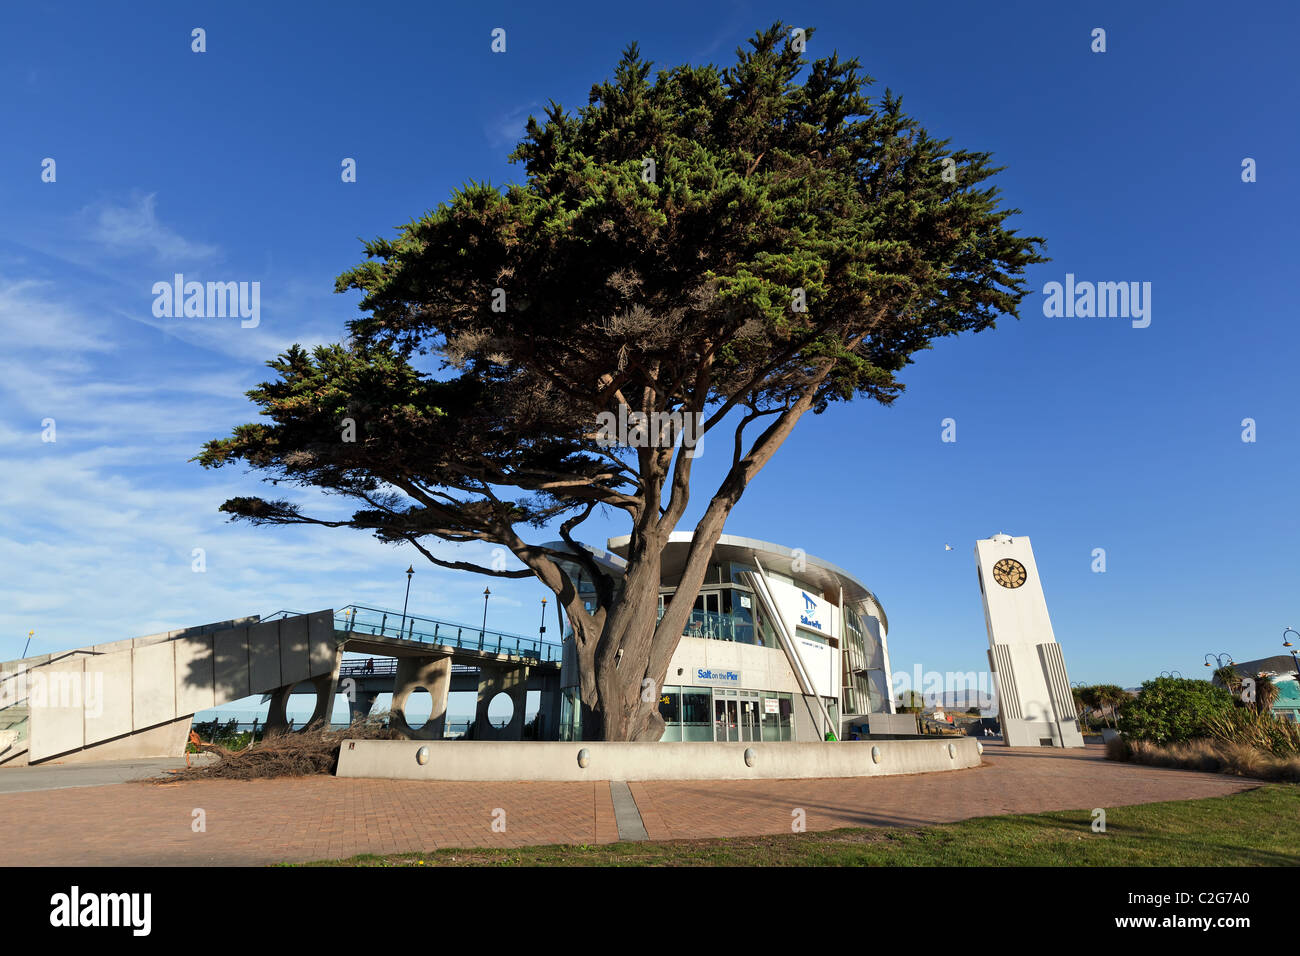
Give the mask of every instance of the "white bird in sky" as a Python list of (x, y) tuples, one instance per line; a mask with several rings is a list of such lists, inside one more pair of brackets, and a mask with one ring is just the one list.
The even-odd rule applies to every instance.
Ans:
[(951, 545), (945, 543), (944, 547), (945, 551), (951, 551), (953, 550)]

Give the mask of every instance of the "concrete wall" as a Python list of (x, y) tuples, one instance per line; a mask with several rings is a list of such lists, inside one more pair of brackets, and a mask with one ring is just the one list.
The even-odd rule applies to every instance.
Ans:
[(131, 759), (164, 756), (177, 756), (183, 753), (192, 724), (192, 715), (187, 715), (173, 721), (140, 731), (136, 731), (58, 756), (57, 763), (88, 763), (105, 760)]
[[(800, 687), (784, 651), (778, 648), (699, 638), (683, 637), (672, 655), (664, 682), (666, 686), (725, 687), (800, 693)], [(712, 680), (698, 676), (700, 670), (718, 672), (734, 671), (739, 673), (739, 681)]]
[(61, 760), (180, 755), (193, 714), (223, 703), (316, 678), (336, 677), (339, 653), (333, 631), (333, 612), (328, 610), (277, 621), (249, 624), (248, 618), (98, 645), (55, 657), (33, 667), (22, 679), (29, 699), (29, 759), (34, 762), (57, 757)]
[[(410, 741), (359, 740), (343, 742), (337, 776), (421, 780), (496, 781), (684, 780), (864, 777), (964, 769), (982, 764), (977, 740), (970, 738), (824, 743), (670, 743)], [(429, 760), (421, 766), (417, 757), (422, 747), (427, 748)], [(754, 767), (747, 766), (744, 757), (747, 748), (754, 752)], [(580, 768), (577, 755), (585, 749), (589, 766)], [(880, 762), (873, 761), (872, 748), (879, 748)]]
[(869, 734), (919, 734), (917, 715), (913, 714), (889, 714), (873, 713), (867, 718)]
[(826, 717), (816, 697), (796, 693), (793, 699), (793, 728), (794, 742), (824, 742)]

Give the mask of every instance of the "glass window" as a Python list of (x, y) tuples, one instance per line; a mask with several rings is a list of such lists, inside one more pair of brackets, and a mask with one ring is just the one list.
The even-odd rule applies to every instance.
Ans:
[(722, 612), (728, 621), (733, 641), (749, 644), (755, 644), (755, 633), (753, 619), (753, 597), (748, 592), (733, 588), (727, 588), (722, 593)]
[[(721, 588), (704, 590), (693, 598), (692, 609), (683, 629), (683, 636), (693, 638), (732, 641), (763, 646), (776, 646), (770, 625), (756, 626), (757, 602), (753, 594), (746, 589), (725, 585)], [(664, 601), (671, 602), (670, 596), (660, 596)]]
[(797, 636), (811, 641), (825, 645), (829, 645), (830, 641), (823, 635), (802, 627), (797, 627), (796, 632)]
[(681, 689), (677, 687), (665, 687), (660, 697), (659, 706), (660, 713), (665, 721), (666, 725), (661, 741), (682, 741), (681, 706)]
[(757, 573), (757, 568), (737, 562), (731, 562), (729, 566), (730, 580), (739, 583), (740, 581), (739, 575), (743, 573)]
[(708, 688), (695, 688), (687, 687), (682, 689), (681, 697), (682, 735), (681, 739), (685, 741), (710, 741), (714, 739), (712, 720), (712, 694)]
[(764, 693), (761, 697), (760, 702), (762, 722), (762, 740), (766, 742), (773, 742), (782, 740), (780, 714), (778, 701), (777, 713), (769, 713), (770, 701), (776, 700), (772, 694)]
[(855, 689), (851, 687), (845, 687), (843, 690), (842, 700), (845, 713), (853, 714), (859, 713)]
[(581, 739), (581, 713), (579, 688), (565, 688), (561, 695), (561, 709), (559, 733), (559, 739), (563, 741), (576, 741)]
[(774, 625), (768, 617), (755, 602), (755, 612), (757, 624), (756, 631), (756, 643), (760, 646), (779, 648), (779, 642)]

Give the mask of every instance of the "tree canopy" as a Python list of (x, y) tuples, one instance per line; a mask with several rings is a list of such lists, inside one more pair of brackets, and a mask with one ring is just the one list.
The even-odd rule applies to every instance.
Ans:
[[(658, 427), (632, 447), (610, 447), (597, 426), (603, 414), (698, 421), (701, 435), (726, 428), (727, 438), (710, 443), (731, 462), (696, 528), (680, 591), (695, 590), (731, 507), (803, 415), (858, 396), (891, 404), (904, 389), (897, 374), (936, 339), (989, 328), (1025, 296), (1024, 269), (1039, 260), (1042, 241), (1007, 228), (989, 153), (960, 149), (929, 135), (888, 90), (873, 102), (858, 61), (833, 54), (809, 63), (781, 23), (755, 35), (728, 68), (682, 65), (655, 73), (634, 44), (575, 113), (552, 102), (511, 155), (525, 181), (502, 188), (473, 181), (392, 237), (366, 243), (367, 260), (339, 277), (337, 291), (359, 290), (362, 315), (350, 323), (348, 342), (307, 351), (296, 346), (269, 364), (279, 378), (248, 393), (265, 419), (205, 445), (198, 461), (213, 468), (241, 460), (274, 480), (322, 489), (357, 502), (348, 519), (315, 518), (287, 500), (241, 497), (225, 502), (223, 511), (255, 523), (345, 525), (417, 547), (435, 564), (506, 576), (537, 576), (558, 595), (575, 629), (583, 671), (583, 720), (616, 739), (656, 735), (658, 712), (636, 696), (641, 681), (660, 682), (690, 609), (692, 593), (657, 622), (645, 596), (658, 586), (658, 556), (690, 501), (692, 456)], [(624, 512), (632, 538), (625, 579), (616, 582), (575, 543), (578, 526), (600, 507)], [(509, 570), (435, 555), (432, 541), (499, 543), (526, 566)], [(573, 559), (596, 585), (598, 608), (589, 614), (553, 561)], [(570, 544), (562, 551), (544, 547), (528, 530), (546, 527)]]

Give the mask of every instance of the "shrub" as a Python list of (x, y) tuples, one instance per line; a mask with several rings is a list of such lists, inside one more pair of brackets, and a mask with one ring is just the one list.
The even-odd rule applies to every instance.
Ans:
[(1268, 712), (1244, 707), (1234, 709), (1225, 714), (1213, 716), (1207, 723), (1207, 734), (1219, 741), (1247, 746), (1283, 759), (1300, 757), (1300, 724), (1294, 724), (1276, 717)]
[(1152, 766), (1203, 772), (1214, 772), (1274, 781), (1300, 782), (1300, 757), (1279, 758), (1247, 744), (1216, 739), (1201, 739), (1163, 746), (1143, 739), (1125, 740), (1117, 737), (1107, 745), (1107, 758)]
[(1177, 743), (1209, 735), (1209, 722), (1214, 718), (1231, 714), (1235, 706), (1229, 692), (1206, 681), (1177, 678), (1158, 678), (1144, 683), (1138, 697), (1124, 704), (1120, 709), (1119, 728), (1126, 738), (1164, 744)]

